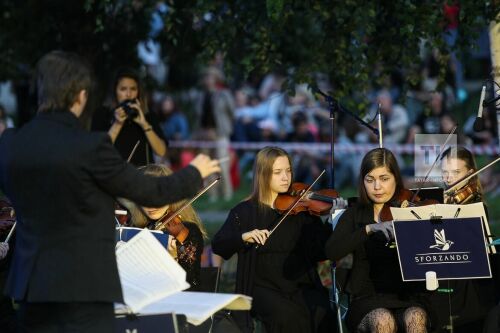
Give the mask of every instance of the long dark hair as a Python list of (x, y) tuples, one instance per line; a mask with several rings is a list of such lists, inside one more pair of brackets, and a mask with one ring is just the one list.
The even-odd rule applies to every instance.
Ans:
[(116, 89), (119, 82), (123, 79), (128, 78), (133, 80), (136, 82), (138, 90), (138, 94), (137, 98), (145, 115), (149, 112), (148, 107), (148, 102), (146, 94), (145, 89), (140, 76), (138, 72), (131, 68), (120, 68), (116, 73), (114, 77), (113, 83), (111, 88), (111, 92), (113, 107), (117, 106), (118, 102), (116, 98)]
[(396, 185), (395, 194), (399, 193), (403, 188), (403, 183), (399, 167), (396, 159), (392, 152), (384, 148), (375, 148), (367, 153), (364, 157), (361, 164), (358, 185), (358, 189), (359, 203), (364, 204), (369, 204), (371, 201), (368, 196), (365, 188), (364, 181), (365, 176), (374, 169), (381, 167), (386, 167), (391, 174), (395, 177)]

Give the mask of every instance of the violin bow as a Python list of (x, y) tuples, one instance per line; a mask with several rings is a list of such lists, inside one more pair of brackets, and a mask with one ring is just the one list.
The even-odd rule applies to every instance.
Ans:
[(140, 141), (139, 139), (133, 148), (127, 159), (127, 162), (130, 162), (137, 148), (140, 143)]
[(4, 241), (6, 244), (9, 241), (15, 229), (17, 222), (14, 222), (13, 226), (12, 227)]
[(271, 235), (279, 226), (297, 205), (305, 196), (320, 178), (321, 177), (322, 177), (326, 170), (323, 170), (321, 173), (312, 183), (300, 196), (288, 210), (275, 226), (270, 230), (268, 237), (272, 236)]
[(383, 148), (383, 133), (382, 124), (381, 109), (381, 105), (379, 102), (378, 107), (378, 134), (379, 144), (379, 148)]
[(491, 166), (499, 161), (500, 161), (500, 156), (493, 161), (484, 166), (476, 171), (469, 175), (467, 175), (461, 179), (460, 179), (454, 183), (446, 190), (443, 192), (446, 194), (450, 193), (455, 190), (456, 187), (462, 183), (467, 181), (478, 174)]
[[(158, 224), (156, 225), (155, 223), (155, 229), (157, 230), (161, 228), (163, 226), (169, 223), (175, 216), (179, 215), (181, 211), (182, 211), (190, 205), (202, 195), (215, 185), (218, 181), (220, 181), (221, 177), (220, 176), (217, 178), (211, 183), (199, 192), (191, 199), (182, 206), (165, 221)], [(157, 219), (157, 221), (161, 221), (161, 219), (165, 217), (168, 213), (168, 209), (161, 217)]]
[(445, 148), (452, 135), (456, 131), (457, 127), (458, 126), (454, 126), (452, 130), (451, 130), (442, 146), (440, 147), (440, 151), (433, 163), (431, 167), (429, 169), (426, 175), (417, 190), (413, 195), (410, 201), (410, 202), (414, 202), (415, 199), (422, 188), (424, 183), (425, 183), (434, 167), (444, 151), (444, 146)]

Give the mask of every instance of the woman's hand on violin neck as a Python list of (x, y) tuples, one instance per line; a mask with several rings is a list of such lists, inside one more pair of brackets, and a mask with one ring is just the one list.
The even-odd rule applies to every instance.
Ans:
[(246, 232), (242, 234), (242, 238), (244, 242), (252, 243), (256, 243), (262, 245), (264, 245), (269, 236), (269, 231), (266, 229), (261, 230), (259, 229), (254, 229), (254, 230)]
[(382, 232), (386, 238), (387, 240), (394, 239), (394, 233), (392, 221), (388, 221), (386, 222), (382, 222), (370, 224), (366, 225), (365, 229), (368, 235), (373, 233), (376, 232)]

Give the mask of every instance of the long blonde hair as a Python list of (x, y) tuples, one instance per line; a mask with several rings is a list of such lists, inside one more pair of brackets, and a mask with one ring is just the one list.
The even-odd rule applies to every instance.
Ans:
[[(282, 156), (287, 157), (291, 168), (291, 160), (289, 154), (284, 150), (278, 147), (265, 147), (257, 153), (253, 169), (253, 181), (252, 192), (249, 199), (254, 201), (261, 205), (269, 201), (271, 197), (271, 190), (270, 186), (272, 175), (274, 162), (275, 162), (277, 158)], [(292, 174), (292, 180), (293, 178), (293, 172)]]
[[(131, 215), (131, 221), (134, 227), (145, 228), (150, 221), (139, 205), (127, 200), (120, 199), (120, 201), (129, 211)], [(199, 228), (204, 238), (208, 238), (207, 232), (198, 215), (193, 208), (192, 205), (188, 205), (181, 213), (182, 219), (186, 221), (195, 223)], [(139, 168), (145, 175), (149, 175), (157, 177), (168, 176), (173, 173), (171, 169), (164, 165), (156, 164), (150, 164)], [(176, 211), (185, 204), (187, 200), (183, 200), (169, 205), (169, 211), (174, 212)]]

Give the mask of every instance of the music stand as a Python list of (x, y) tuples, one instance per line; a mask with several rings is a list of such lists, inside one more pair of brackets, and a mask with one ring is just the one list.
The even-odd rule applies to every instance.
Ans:
[(167, 333), (188, 333), (188, 327), (185, 315), (170, 313), (165, 314), (145, 315), (119, 315), (115, 317), (115, 332), (118, 333), (132, 332), (153, 333), (159, 332), (159, 331)]
[[(426, 273), (431, 273), (439, 280), (466, 280), (492, 277), (487, 248), (487, 244), (482, 221), (480, 217), (473, 218), (459, 218), (398, 221), (393, 221), (395, 239), (401, 271), (403, 281), (421, 281), (426, 280)], [(448, 287), (448, 298), (450, 306), (449, 315), (449, 328), (453, 331), (453, 318), (451, 308), (451, 291)], [(437, 289), (437, 282), (435, 288)]]

